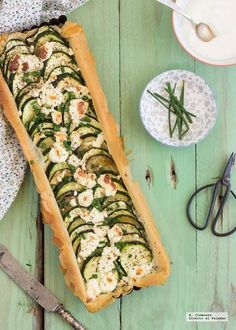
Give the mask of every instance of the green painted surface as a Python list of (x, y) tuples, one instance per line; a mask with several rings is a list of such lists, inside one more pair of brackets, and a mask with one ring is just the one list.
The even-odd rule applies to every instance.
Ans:
[[(52, 245), (50, 229), (46, 225), (44, 232), (44, 271), (45, 283), (64, 303), (67, 309), (74, 313), (89, 329), (101, 330), (106, 329), (142, 330), (223, 329), (231, 330), (236, 329), (236, 235), (223, 239), (218, 239), (211, 234), (210, 230), (196, 233), (187, 223), (185, 215), (186, 200), (195, 187), (212, 181), (218, 176), (229, 154), (235, 150), (236, 125), (235, 106), (236, 101), (235, 88), (236, 67), (215, 68), (196, 62), (181, 49), (172, 32), (170, 11), (151, 0), (90, 0), (88, 3), (71, 14), (70, 19), (83, 24), (92, 51), (97, 62), (98, 72), (112, 112), (121, 126), (121, 131), (129, 157), (134, 178), (139, 181), (155, 217), (164, 244), (172, 262), (171, 275), (167, 284), (161, 287), (152, 287), (135, 292), (112, 305), (105, 310), (96, 314), (89, 314), (78, 299), (74, 297), (66, 287), (59, 266), (57, 249)], [(218, 118), (216, 126), (208, 138), (195, 147), (180, 149), (169, 148), (156, 142), (146, 133), (139, 119), (139, 101), (142, 91), (149, 80), (162, 71), (176, 68), (191, 70), (205, 78), (215, 93), (218, 107)], [(1, 225), (0, 241), (7, 245), (13, 253), (27, 269), (34, 273), (37, 262), (37, 235), (35, 221), (37, 214), (37, 198), (31, 178), (29, 174), (16, 200)], [(2, 292), (0, 300), (0, 329), (9, 330), (36, 329), (36, 323), (30, 300), (4, 274), (0, 273)], [(185, 323), (185, 313), (189, 311), (227, 311), (229, 315), (229, 323)], [(70, 329), (56, 315), (45, 313), (45, 330)], [(235, 225), (236, 204), (231, 201), (224, 215), (224, 221), (220, 226), (226, 229)], [(153, 183), (149, 186), (144, 178), (148, 167), (153, 175)], [(199, 200), (197, 214), (203, 215), (207, 202)], [(173, 176), (173, 166), (176, 177), (176, 185)], [(236, 186), (236, 174), (232, 180)]]

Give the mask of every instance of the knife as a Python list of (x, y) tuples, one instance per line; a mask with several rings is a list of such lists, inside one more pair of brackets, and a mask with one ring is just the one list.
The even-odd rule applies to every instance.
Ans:
[(8, 250), (4, 245), (0, 244), (0, 268), (6, 272), (10, 278), (14, 280), (29, 296), (46, 310), (49, 312), (54, 312), (60, 315), (72, 328), (80, 330), (85, 330), (85, 327), (78, 322), (72, 315), (71, 313), (65, 310), (62, 304), (49, 290), (38, 281), (20, 265), (18, 261), (12, 256)]

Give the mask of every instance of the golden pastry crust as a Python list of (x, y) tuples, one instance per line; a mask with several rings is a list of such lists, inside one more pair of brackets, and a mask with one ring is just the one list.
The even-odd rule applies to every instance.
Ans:
[[(144, 225), (149, 244), (153, 252), (155, 265), (158, 265), (156, 271), (132, 283), (132, 285), (124, 287), (118, 287), (115, 291), (106, 294), (102, 294), (92, 301), (88, 299), (84, 282), (75, 256), (67, 229), (65, 228), (61, 214), (43, 167), (43, 160), (40, 154), (28, 135), (26, 130), (19, 117), (15, 101), (1, 73), (0, 76), (0, 102), (5, 115), (14, 129), (22, 147), (24, 154), (30, 165), (38, 191), (41, 197), (41, 206), (44, 222), (50, 225), (54, 234), (54, 242), (59, 249), (60, 253), (59, 258), (67, 286), (71, 289), (76, 296), (79, 296), (89, 311), (94, 312), (100, 310), (112, 302), (121, 295), (127, 294), (132, 290), (132, 286), (141, 287), (163, 284), (168, 276), (170, 269), (168, 257), (162, 245), (151, 214), (138, 184), (132, 180), (128, 165), (128, 161), (123, 150), (116, 123), (108, 109), (106, 98), (103, 92), (97, 75), (95, 62), (89, 50), (85, 34), (81, 26), (75, 23), (66, 22), (61, 29), (57, 28), (61, 35), (69, 41), (70, 46), (74, 52), (76, 60), (81, 70), (83, 76), (90, 91), (95, 109), (106, 139), (109, 151), (113, 158), (135, 206), (141, 218)], [(8, 37), (7, 35), (0, 36), (0, 50), (3, 50), (4, 45)], [(25, 37), (25, 34), (18, 33), (17, 36)]]

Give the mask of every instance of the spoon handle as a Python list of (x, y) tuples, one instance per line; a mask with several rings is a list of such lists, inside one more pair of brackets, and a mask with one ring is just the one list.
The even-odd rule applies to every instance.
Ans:
[(190, 21), (193, 26), (196, 26), (196, 24), (192, 18), (182, 9), (178, 6), (171, 0), (156, 0), (159, 2), (163, 4), (172, 9), (178, 13), (183, 16)]

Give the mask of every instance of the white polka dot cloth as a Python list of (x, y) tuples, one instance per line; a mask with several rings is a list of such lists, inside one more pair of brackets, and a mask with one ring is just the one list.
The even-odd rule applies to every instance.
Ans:
[[(61, 15), (66, 15), (77, 7), (88, 1), (86, 0), (75, 0), (71, 1), (63, 0), (10, 0), (0, 0), (0, 34), (6, 32), (19, 31), (30, 28), (34, 25), (38, 25), (42, 22), (47, 22), (53, 18), (57, 18)], [(16, 197), (18, 191), (23, 181), (25, 173), (26, 165), (22, 152), (14, 133), (4, 116), (0, 108), (0, 220), (2, 219)]]
[(77, 7), (83, 4), (89, 0), (70, 0), (72, 1), (64, 0), (4, 0), (0, 1), (0, 34), (5, 32), (20, 31), (29, 28), (34, 25), (39, 25), (41, 22), (48, 21), (52, 18), (57, 18), (61, 15), (66, 15)]

